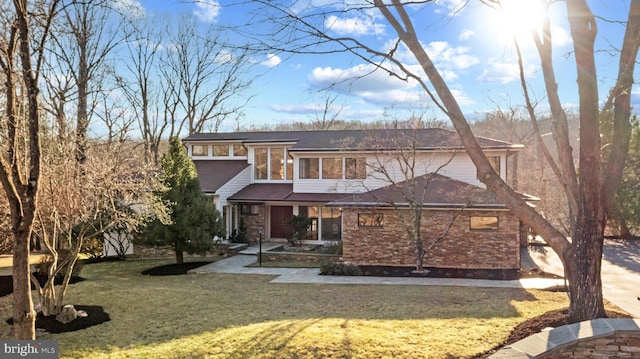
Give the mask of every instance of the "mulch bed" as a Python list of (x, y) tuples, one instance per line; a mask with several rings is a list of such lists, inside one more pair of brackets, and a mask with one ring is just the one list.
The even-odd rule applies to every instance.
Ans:
[[(78, 310), (84, 310), (89, 316), (82, 318), (78, 318), (69, 323), (65, 324), (58, 322), (54, 316), (44, 316), (40, 311), (36, 318), (36, 327), (50, 333), (58, 333), (69, 332), (83, 329), (109, 321), (110, 317), (108, 313), (105, 313), (103, 307), (99, 306), (95, 306), (73, 305)], [(12, 276), (0, 276), (0, 297), (13, 293), (13, 285)], [(78, 276), (73, 276), (70, 280), (70, 284), (86, 280)], [(44, 285), (48, 277), (36, 275), (40, 285)], [(63, 278), (60, 277), (55, 279), (54, 283), (59, 286), (62, 282)], [(13, 319), (9, 318), (6, 322), (11, 325), (13, 324)], [(31, 289), (35, 289), (34, 284)]]
[[(109, 314), (104, 311), (103, 307), (97, 306), (74, 305), (75, 310), (82, 310), (86, 312), (88, 316), (86, 317), (79, 317), (68, 323), (64, 324), (56, 320), (56, 316), (44, 316), (40, 311), (36, 318), (36, 327), (50, 333), (59, 333), (76, 331), (100, 324), (101, 324), (110, 320)], [(9, 325), (13, 325), (13, 319), (11, 318), (6, 321)]]
[(188, 273), (188, 271), (204, 265), (212, 263), (211, 261), (202, 261), (198, 262), (187, 262), (179, 264), (172, 264), (160, 266), (148, 269), (141, 272), (143, 275), (158, 276), (164, 276), (183, 275)]

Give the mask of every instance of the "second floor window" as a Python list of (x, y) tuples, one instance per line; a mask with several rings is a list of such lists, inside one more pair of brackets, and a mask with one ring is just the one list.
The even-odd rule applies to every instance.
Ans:
[(270, 148), (270, 179), (275, 180), (280, 180), (284, 179), (284, 174), (285, 170), (284, 163), (284, 148)]
[(319, 179), (319, 158), (300, 158), (299, 165), (299, 178), (304, 179)]
[(256, 148), (254, 152), (254, 161), (255, 175), (255, 179), (268, 179), (268, 148)]
[(224, 157), (230, 156), (229, 155), (229, 146), (227, 145), (213, 145), (213, 156)]
[(366, 158), (345, 158), (345, 179), (366, 179)]
[(233, 155), (236, 156), (243, 156), (241, 157), (247, 156), (247, 150), (243, 145), (239, 144), (235, 144), (234, 146), (233, 144)]
[(192, 156), (207, 156), (208, 154), (208, 146), (206, 145), (193, 145), (192, 148)]
[(342, 158), (322, 158), (322, 179), (342, 179)]
[(293, 170), (292, 165), (293, 161), (287, 156), (287, 152), (285, 148), (275, 148), (260, 147), (254, 149), (254, 157), (255, 179), (258, 180), (278, 180), (291, 179)]

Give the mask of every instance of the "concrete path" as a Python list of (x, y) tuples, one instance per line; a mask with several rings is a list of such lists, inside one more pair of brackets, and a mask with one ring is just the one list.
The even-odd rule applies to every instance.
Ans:
[(192, 270), (189, 273), (202, 274), (213, 273), (250, 274), (272, 275), (277, 276), (270, 283), (301, 283), (324, 284), (358, 284), (381, 285), (413, 285), (436, 286), (461, 286), (515, 288), (536, 288), (540, 289), (552, 287), (563, 284), (563, 280), (539, 278), (529, 278), (518, 280), (492, 280), (445, 278), (419, 278), (397, 277), (349, 276), (334, 276), (320, 275), (318, 268), (283, 268), (249, 267), (246, 266), (257, 262), (256, 254), (239, 254)]

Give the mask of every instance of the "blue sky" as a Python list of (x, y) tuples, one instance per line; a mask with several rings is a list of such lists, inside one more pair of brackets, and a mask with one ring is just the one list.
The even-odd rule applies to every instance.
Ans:
[[(288, 123), (296, 121), (310, 121), (320, 113), (328, 96), (335, 97), (333, 112), (340, 110), (340, 119), (368, 121), (383, 119), (385, 111), (392, 116), (402, 118), (425, 109), (429, 117), (444, 118), (415, 83), (400, 81), (380, 71), (372, 71), (372, 66), (348, 54), (290, 56), (282, 53), (266, 53), (254, 56), (251, 76), (256, 76), (256, 80), (245, 96), (254, 96), (245, 109), (245, 116), (240, 125)], [(531, 93), (540, 104), (539, 111), (544, 113), (546, 106), (539, 62), (529, 38), (521, 34), (536, 17), (536, 8), (526, 8), (524, 13), (511, 16), (516, 25), (509, 24), (494, 10), (480, 4), (478, 0), (470, 0), (466, 7), (459, 7), (463, 0), (438, 0), (424, 5), (412, 7), (414, 23), (428, 52), (456, 95), (465, 113), (474, 118), (499, 107), (504, 108), (523, 104), (514, 54), (509, 35), (514, 31), (524, 39), (523, 48), (527, 78), (531, 83)], [(610, 53), (621, 45), (624, 28), (619, 22), (626, 20), (629, 1), (594, 0), (589, 2), (595, 14), (609, 21), (599, 20), (598, 54), (601, 100), (603, 102), (617, 75), (617, 57)], [(250, 5), (232, 6), (224, 0), (206, 0), (195, 2), (144, 0), (126, 0), (119, 3), (143, 10), (145, 14), (191, 12), (204, 25), (217, 24), (222, 25), (247, 23), (252, 10)], [(572, 45), (566, 24), (563, 1), (551, 6), (554, 41), (554, 58), (562, 100), (568, 110), (575, 109), (577, 102), (576, 73), (571, 54)], [(328, 20), (325, 25), (331, 35), (352, 37), (386, 50), (396, 37), (393, 30), (378, 13), (349, 12)], [(408, 67), (417, 68), (416, 62), (401, 47), (396, 54)], [(342, 3), (328, 0), (308, 0), (301, 3), (309, 5)], [(370, 74), (355, 81), (343, 81), (366, 73)], [(516, 0), (520, 9), (531, 0)], [(236, 124), (227, 123), (222, 130), (231, 130)], [(634, 102), (638, 102), (638, 90), (634, 89)], [(349, 0), (356, 3), (365, 0)]]

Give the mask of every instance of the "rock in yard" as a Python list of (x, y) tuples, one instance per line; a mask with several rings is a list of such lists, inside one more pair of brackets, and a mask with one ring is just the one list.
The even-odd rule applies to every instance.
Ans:
[(64, 324), (66, 324), (74, 320), (78, 317), (78, 313), (75, 308), (71, 305), (65, 305), (62, 309), (60, 313), (56, 316), (56, 320)]

